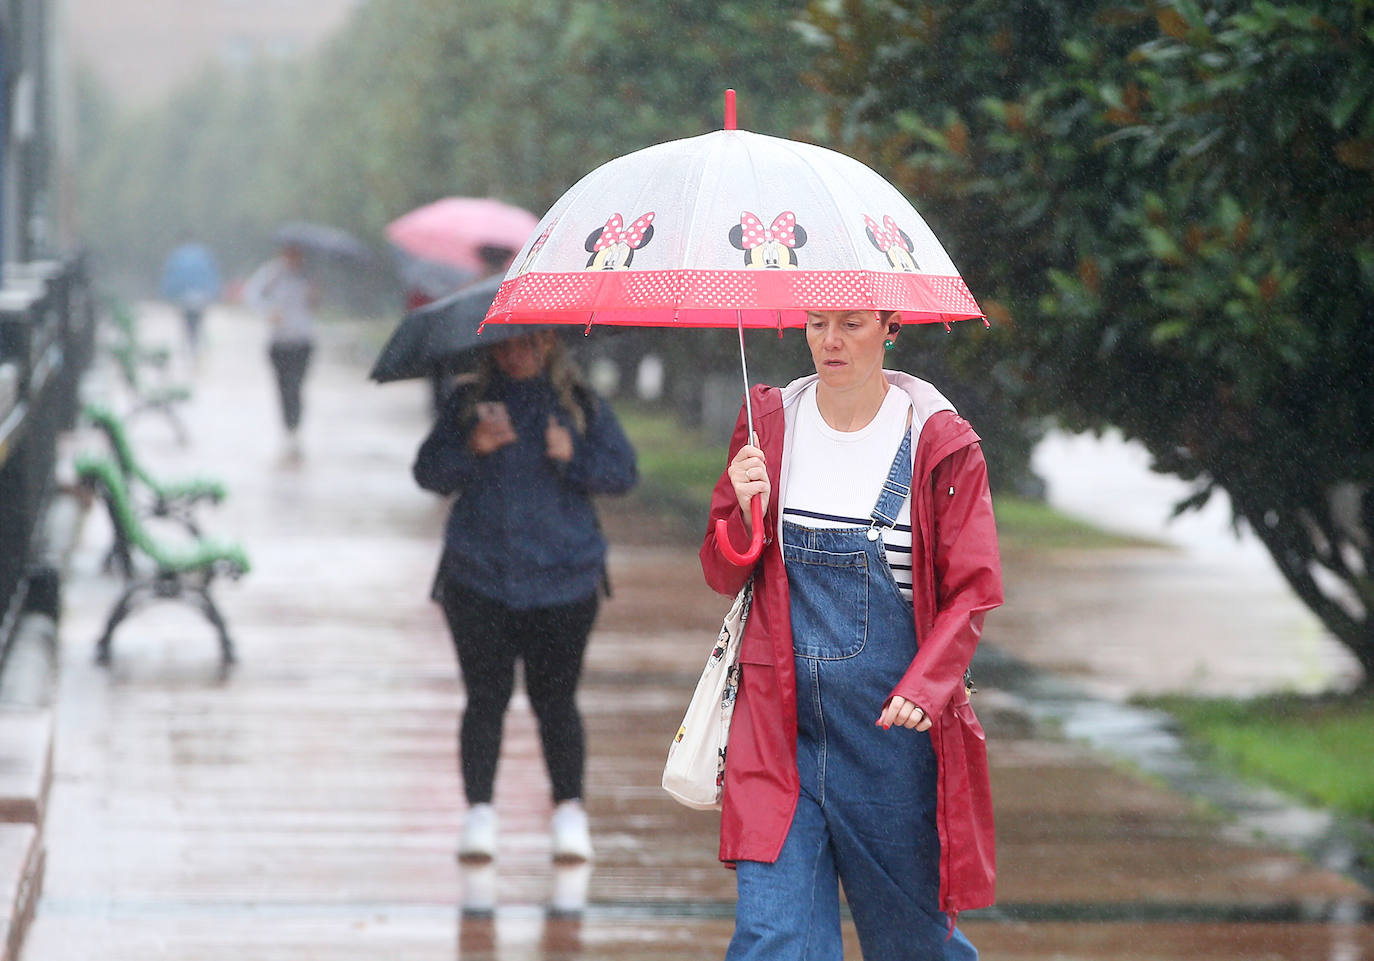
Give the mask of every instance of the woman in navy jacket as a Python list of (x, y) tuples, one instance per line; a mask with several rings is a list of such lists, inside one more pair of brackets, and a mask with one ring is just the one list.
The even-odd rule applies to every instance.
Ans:
[(551, 823), (555, 860), (590, 859), (590, 837), (582, 804), (585, 739), (575, 697), (585, 648), (605, 578), (605, 544), (590, 496), (626, 492), (637, 480), (635, 454), (610, 408), (578, 379), (553, 331), (542, 330), (488, 347), (477, 376), (454, 391), (420, 449), (412, 471), (419, 486), (436, 493), (455, 495), (434, 590), (450, 627), (467, 693), (459, 734), (459, 756), (468, 806), (458, 853), (461, 860), (484, 861), (494, 856), (497, 823), (491, 801), (505, 713), (512, 692), (516, 660), (523, 661), (526, 690), (537, 719), (555, 807)]

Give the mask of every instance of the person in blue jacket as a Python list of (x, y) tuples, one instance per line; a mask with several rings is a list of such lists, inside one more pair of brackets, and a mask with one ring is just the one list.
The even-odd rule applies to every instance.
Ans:
[(458, 848), (460, 861), (479, 862), (493, 858), (498, 824), (492, 801), (505, 712), (512, 692), (516, 660), (523, 662), (525, 687), (537, 720), (554, 802), (551, 830), (555, 861), (581, 861), (593, 855), (587, 819), (582, 803), (585, 737), (575, 698), (585, 648), (605, 582), (605, 545), (591, 497), (628, 491), (637, 480), (636, 455), (609, 406), (581, 381), (553, 330), (543, 329), (486, 348), (477, 374), (455, 388), (418, 453), (412, 472), (419, 486), (442, 495), (455, 494), (434, 589), (451, 631), (467, 695), (459, 733), (459, 758), (468, 808)]
[(199, 359), (203, 316), (209, 305), (219, 298), (222, 286), (218, 264), (210, 248), (192, 239), (189, 233), (184, 233), (179, 243), (171, 252), (164, 263), (160, 287), (163, 297), (177, 306), (182, 313), (188, 350), (193, 363)]

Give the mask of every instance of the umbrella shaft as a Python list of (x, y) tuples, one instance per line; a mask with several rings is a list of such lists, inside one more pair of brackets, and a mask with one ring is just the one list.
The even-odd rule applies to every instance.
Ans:
[(745, 406), (749, 432), (749, 446), (757, 446), (752, 417), (752, 409), (749, 380), (745, 354), (742, 312), (737, 311), (737, 319), (741, 366), (744, 383)]

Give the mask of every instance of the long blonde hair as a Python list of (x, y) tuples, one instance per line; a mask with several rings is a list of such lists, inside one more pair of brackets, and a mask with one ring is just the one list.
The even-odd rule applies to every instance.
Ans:
[[(577, 434), (585, 435), (587, 427), (587, 404), (592, 394), (580, 371), (568, 355), (561, 338), (554, 337), (545, 361), (544, 375), (553, 387), (559, 405), (567, 414)], [(499, 371), (492, 350), (483, 351), (474, 383), (469, 407), (483, 399)]]

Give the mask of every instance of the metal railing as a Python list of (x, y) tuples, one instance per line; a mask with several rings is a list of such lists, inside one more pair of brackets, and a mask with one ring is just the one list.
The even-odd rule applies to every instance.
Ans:
[(89, 364), (95, 349), (95, 310), (83, 260), (64, 260), (5, 265), (0, 286), (0, 664), (26, 601), (40, 519), (52, 489), (59, 434), (75, 425), (80, 377)]

